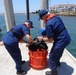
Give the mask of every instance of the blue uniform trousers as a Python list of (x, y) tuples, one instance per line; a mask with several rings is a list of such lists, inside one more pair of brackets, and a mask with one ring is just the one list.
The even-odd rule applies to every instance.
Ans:
[(21, 63), (22, 59), (20, 50), (18, 46), (11, 46), (4, 43), (5, 47), (15, 62), (16, 63), (16, 67), (17, 71), (22, 70), (22, 66)]
[(64, 48), (55, 47), (57, 46), (55, 45), (54, 44), (49, 55), (49, 60), (51, 67), (49, 67), (53, 70), (55, 70), (57, 68), (57, 64), (59, 61), (63, 53), (64, 49)]

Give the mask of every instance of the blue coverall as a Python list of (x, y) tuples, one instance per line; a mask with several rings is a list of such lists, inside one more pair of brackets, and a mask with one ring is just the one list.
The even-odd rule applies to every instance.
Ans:
[(24, 35), (29, 34), (29, 30), (28, 29), (25, 25), (26, 24), (21, 24), (19, 25), (18, 25), (13, 28), (11, 29), (13, 30), (8, 31), (4, 38), (3, 39), (3, 40), (5, 47), (15, 62), (16, 63), (16, 67), (17, 71), (22, 70), (22, 66), (21, 61), (22, 63), (22, 58), (19, 46), (18, 45), (19, 40), (24, 36)]
[(45, 27), (46, 25), (46, 36), (49, 38), (53, 38), (54, 40), (54, 42), (52, 48), (50, 52), (49, 57), (51, 68), (53, 70), (55, 70), (57, 68), (57, 64), (59, 61), (62, 55), (64, 48), (70, 43), (71, 39), (62, 21), (60, 17), (56, 16), (52, 17), (54, 18), (51, 18), (47, 21)]

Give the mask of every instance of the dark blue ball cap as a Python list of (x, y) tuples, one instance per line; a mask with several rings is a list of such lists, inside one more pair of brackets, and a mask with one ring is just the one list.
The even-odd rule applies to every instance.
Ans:
[(39, 17), (41, 20), (43, 16), (48, 13), (48, 10), (46, 9), (41, 9), (39, 12)]
[(33, 22), (30, 20), (25, 21), (28, 22), (31, 26), (32, 29), (33, 27)]

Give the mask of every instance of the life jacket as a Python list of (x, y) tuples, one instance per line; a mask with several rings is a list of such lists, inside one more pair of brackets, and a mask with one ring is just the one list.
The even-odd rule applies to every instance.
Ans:
[(50, 19), (51, 19), (56, 15), (54, 14), (49, 14), (49, 15), (45, 21), (43, 22), (45, 23)]

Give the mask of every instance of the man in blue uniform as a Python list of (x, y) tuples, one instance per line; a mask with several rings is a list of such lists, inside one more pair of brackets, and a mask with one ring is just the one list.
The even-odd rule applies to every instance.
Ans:
[(33, 28), (33, 24), (32, 21), (28, 20), (23, 24), (17, 25), (15, 27), (11, 28), (11, 30), (7, 32), (7, 33), (3, 39), (4, 40), (0, 42), (0, 45), (3, 45), (4, 43), (5, 47), (15, 62), (16, 64), (17, 74), (20, 75), (22, 75), (28, 73), (22, 70), (22, 63), (23, 65), (24, 61), (22, 61), (22, 58), (20, 50), (18, 43), (18, 42), (22, 40), (25, 35), (29, 43), (34, 43), (34, 41), (30, 35), (29, 32), (31, 27), (32, 28)]
[(43, 9), (39, 11), (39, 18), (43, 20), (45, 24), (46, 36), (46, 37), (39, 36), (38, 39), (39, 41), (43, 40), (44, 41), (52, 42), (53, 40), (53, 45), (51, 49), (51, 51), (49, 55), (49, 60), (51, 67), (50, 66), (51, 70), (52, 71), (48, 71), (47, 70), (46, 75), (58, 75), (58, 74), (57, 70), (56, 70), (59, 65), (60, 67), (60, 59), (62, 55), (64, 48), (70, 43), (71, 39), (65, 27), (63, 22), (62, 21), (60, 17), (53, 14), (48, 14), (48, 11), (45, 9)]

